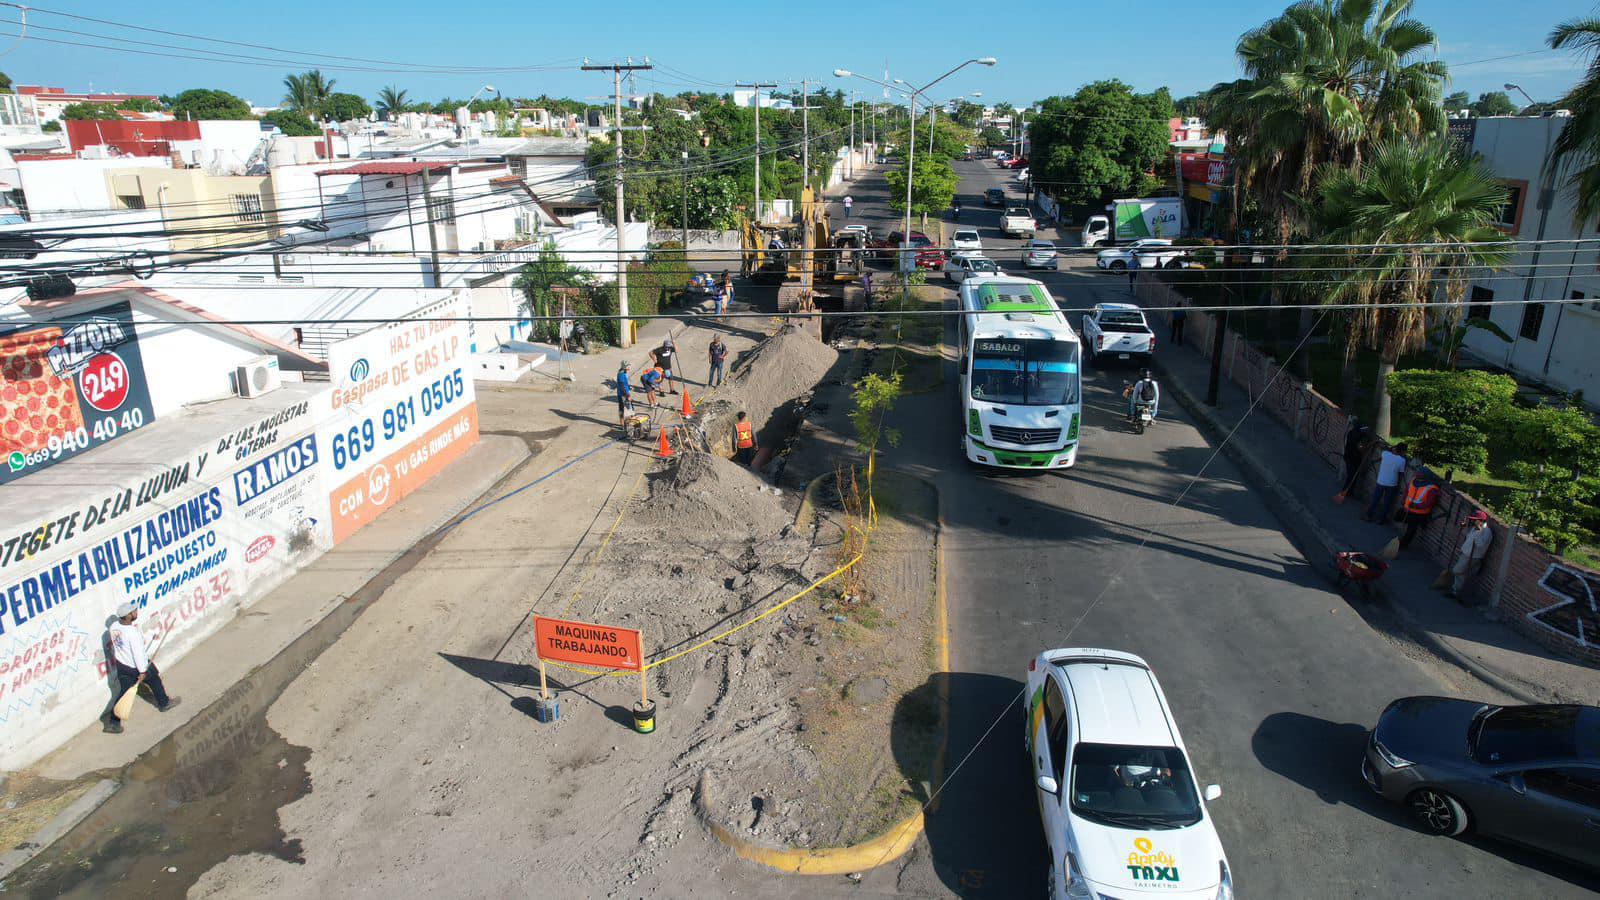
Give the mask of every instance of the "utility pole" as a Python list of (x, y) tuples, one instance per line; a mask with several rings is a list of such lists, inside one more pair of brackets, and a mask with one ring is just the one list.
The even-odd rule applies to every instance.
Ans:
[(776, 83), (736, 83), (735, 88), (749, 88), (754, 90), (755, 130), (755, 202), (754, 221), (758, 222), (762, 221), (761, 196), (761, 128), (760, 124), (761, 94), (762, 89), (776, 87)]
[(621, 80), (623, 73), (653, 69), (650, 63), (634, 64), (631, 59), (625, 64), (591, 65), (586, 62), (580, 67), (584, 71), (612, 71), (614, 76), (614, 109), (616, 119), (612, 129), (615, 148), (615, 212), (619, 333), (619, 345), (624, 348), (631, 346), (632, 340), (628, 301), (624, 187), (623, 169)]
[(808, 79), (802, 79), (802, 86), (803, 95), (802, 106), (803, 132), (802, 154), (803, 176), (803, 188), (809, 188), (809, 178), (810, 174), (809, 165), (809, 108)]
[(680, 155), (683, 163), (682, 180), (681, 234), (682, 253), (686, 264), (689, 246), (687, 218), (687, 202), (688, 194), (687, 185), (689, 153), (685, 148)]
[(847, 157), (847, 178), (853, 180), (855, 176), (854, 167), (856, 128), (856, 102), (852, 95), (850, 111), (850, 126), (849, 149)]

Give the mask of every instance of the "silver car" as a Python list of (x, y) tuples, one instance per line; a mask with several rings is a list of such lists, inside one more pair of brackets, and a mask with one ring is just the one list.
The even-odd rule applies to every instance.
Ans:
[(1468, 700), (1424, 696), (1398, 699), (1383, 711), (1370, 737), (1360, 771), (1370, 787), (1385, 798), (1408, 806), (1419, 825), (1431, 833), (1454, 836), (1469, 830), (1561, 856), (1586, 866), (1600, 868), (1600, 708), (1576, 705), (1501, 706)]
[(1058, 255), (1056, 246), (1051, 241), (1035, 239), (1028, 242), (1023, 253), (1023, 263), (1025, 268), (1030, 269), (1041, 268), (1058, 269)]

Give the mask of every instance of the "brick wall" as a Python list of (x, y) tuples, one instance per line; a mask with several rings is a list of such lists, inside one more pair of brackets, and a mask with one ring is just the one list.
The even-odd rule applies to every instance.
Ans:
[[(1462, 518), (1480, 508), (1489, 514), (1494, 540), (1481, 575), (1471, 581), (1466, 591), (1480, 604), (1494, 604), (1496, 585), (1502, 583), (1497, 600), (1505, 621), (1515, 630), (1547, 647), (1600, 666), (1600, 573), (1563, 560), (1520, 532), (1508, 561), (1504, 549), (1513, 529), (1467, 494), (1446, 483), (1437, 509), (1444, 511), (1416, 538), (1411, 550), (1421, 550), (1444, 570), (1450, 565), (1463, 536)], [(1342, 449), (1350, 414), (1287, 372), (1277, 378), (1280, 367), (1230, 329), (1223, 336), (1221, 375), (1245, 390), (1253, 402), (1260, 397), (1257, 412), (1265, 412), (1288, 430), (1335, 474), (1342, 469)], [(1185, 342), (1210, 360), (1217, 317), (1207, 312), (1190, 311), (1185, 324)], [(1187, 298), (1153, 277), (1139, 277), (1136, 293), (1149, 307), (1189, 306)], [(1375, 483), (1375, 467), (1368, 465), (1352, 498), (1368, 498)], [(1541, 584), (1554, 566), (1559, 566), (1554, 589)], [(1168, 323), (1168, 313), (1152, 312), (1150, 318)]]

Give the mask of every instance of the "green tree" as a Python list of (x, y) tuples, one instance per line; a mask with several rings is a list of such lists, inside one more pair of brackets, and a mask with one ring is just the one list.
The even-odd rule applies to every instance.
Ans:
[(12, 80), (7, 74), (0, 72), (0, 93), (13, 93), (13, 85)]
[(1574, 221), (1580, 228), (1600, 214), (1600, 17), (1586, 17), (1560, 23), (1547, 38), (1552, 49), (1570, 49), (1576, 51), (1587, 67), (1581, 78), (1556, 105), (1571, 111), (1572, 116), (1560, 131), (1552, 148), (1551, 162), (1567, 179), (1567, 187), (1576, 198)]
[(884, 427), (884, 419), (893, 408), (902, 391), (902, 373), (896, 372), (886, 377), (871, 372), (858, 381), (853, 391), (853, 406), (849, 414), (857, 436), (857, 446), (864, 453), (870, 455), (876, 451), (881, 440), (892, 446), (899, 445), (900, 431)]
[[(1592, 523), (1600, 519), (1600, 430), (1579, 407), (1542, 404), (1529, 408), (1513, 408), (1502, 418), (1503, 432), (1496, 436), (1497, 443), (1515, 447), (1523, 460), (1511, 463), (1511, 473), (1524, 487), (1507, 502), (1505, 510), (1525, 524), (1537, 539), (1553, 551), (1561, 554), (1575, 545), (1594, 541)], [(1525, 460), (1542, 460), (1534, 464)]]
[(282, 102), (291, 109), (312, 116), (319, 115), (322, 105), (328, 98), (336, 79), (326, 79), (319, 70), (313, 69), (305, 72), (286, 76), (283, 82), (286, 92)]
[(1481, 117), (1515, 115), (1518, 108), (1512, 101), (1506, 91), (1492, 91), (1480, 94), (1477, 102), (1472, 105), (1474, 114)]
[(63, 108), (61, 118), (67, 120), (120, 120), (121, 116), (111, 104), (82, 102), (71, 104)]
[(372, 109), (365, 99), (356, 94), (339, 92), (329, 94), (319, 106), (319, 111), (325, 119), (336, 122), (343, 122), (368, 118), (372, 113)]
[(1007, 135), (995, 126), (984, 126), (980, 133), (980, 140), (983, 146), (990, 149), (1000, 149), (1005, 147), (1009, 142)]
[[(911, 212), (916, 215), (940, 214), (949, 207), (959, 183), (959, 177), (947, 161), (920, 154), (916, 156), (912, 185)], [(890, 205), (897, 210), (905, 211), (906, 175), (904, 168), (897, 168), (884, 172), (889, 191)]]
[(384, 119), (391, 120), (408, 109), (407, 91), (391, 85), (380, 90), (377, 99), (377, 110)]
[(960, 100), (951, 116), (956, 123), (968, 129), (975, 129), (978, 125), (983, 113), (983, 107), (979, 104), (966, 100)]
[(1505, 265), (1511, 256), (1506, 238), (1494, 228), (1508, 191), (1477, 159), (1462, 159), (1440, 139), (1416, 145), (1400, 141), (1378, 145), (1360, 170), (1332, 165), (1317, 172), (1318, 192), (1306, 205), (1319, 241), (1331, 248), (1308, 251), (1307, 264), (1331, 268), (1325, 294), (1330, 301), (1363, 304), (1349, 315), (1352, 349), (1358, 341), (1379, 349), (1374, 430), (1382, 437), (1390, 436), (1391, 404), (1388, 375), (1394, 371), (1401, 353), (1421, 345), (1428, 316), (1423, 304), (1446, 300), (1459, 305), (1464, 294), (1467, 269)]
[(1137, 94), (1121, 81), (1100, 81), (1085, 86), (1071, 97), (1051, 97), (1042, 101), (1039, 115), (1031, 119), (1032, 146), (1030, 168), (1034, 183), (1047, 188), (1065, 204), (1100, 203), (1115, 196), (1139, 195), (1148, 185), (1157, 165), (1163, 163), (1170, 153), (1168, 120), (1175, 114), (1172, 102), (1165, 88), (1149, 94)]
[(1201, 116), (1202, 94), (1192, 94), (1173, 101), (1175, 115), (1186, 118)]
[(1407, 443), (1427, 464), (1468, 473), (1481, 472), (1488, 460), (1488, 443), (1492, 422), (1504, 416), (1511, 405), (1517, 389), (1516, 381), (1509, 376), (1479, 371), (1408, 370), (1393, 372), (1388, 377), (1389, 392), (1397, 409), (1412, 423), (1414, 436)]
[(188, 89), (174, 97), (169, 105), (174, 116), (180, 120), (240, 120), (252, 118), (250, 107), (245, 100), (225, 91), (209, 89)]
[(1469, 94), (1465, 91), (1456, 91), (1444, 97), (1442, 101), (1442, 106), (1448, 113), (1457, 111), (1463, 109), (1470, 109), (1473, 105)]
[(63, 129), (59, 120), (53, 120), (45, 123), (40, 127), (43, 132), (59, 132)]
[(304, 114), (293, 110), (284, 109), (270, 112), (262, 116), (261, 121), (276, 126), (285, 136), (314, 136), (322, 134), (321, 129)]
[[(572, 265), (548, 241), (539, 255), (523, 266), (514, 282), (514, 288), (523, 296), (522, 311), (533, 317), (561, 315), (562, 310), (558, 296), (553, 287), (583, 289), (593, 285), (594, 279), (590, 272)], [(558, 334), (556, 321), (535, 322), (535, 338), (539, 340), (555, 340)], [(580, 310), (569, 306), (567, 312), (574, 315), (589, 312), (587, 308)]]

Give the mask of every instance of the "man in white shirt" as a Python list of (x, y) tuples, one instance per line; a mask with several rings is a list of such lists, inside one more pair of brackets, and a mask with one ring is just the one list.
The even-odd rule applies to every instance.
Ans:
[(1368, 508), (1364, 516), (1367, 521), (1381, 522), (1386, 520), (1399, 490), (1407, 463), (1407, 449), (1403, 443), (1384, 449), (1379, 461), (1375, 488)]
[[(179, 698), (167, 696), (158, 668), (149, 659), (149, 648), (146, 638), (135, 625), (139, 611), (137, 605), (131, 602), (122, 604), (116, 611), (117, 620), (109, 629), (113, 660), (119, 684), (118, 698), (141, 683), (149, 685), (159, 710), (166, 712), (179, 704)], [(124, 729), (113, 711), (104, 729), (110, 733), (121, 733)]]
[(1459, 596), (1467, 579), (1481, 570), (1483, 561), (1486, 557), (1494, 536), (1488, 527), (1488, 516), (1483, 510), (1477, 510), (1467, 516), (1465, 522), (1467, 529), (1451, 570), (1453, 578), (1447, 596), (1466, 604)]

